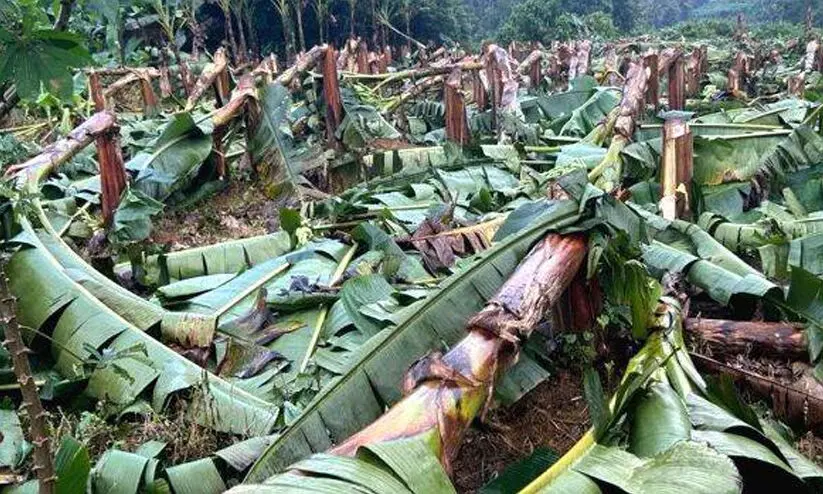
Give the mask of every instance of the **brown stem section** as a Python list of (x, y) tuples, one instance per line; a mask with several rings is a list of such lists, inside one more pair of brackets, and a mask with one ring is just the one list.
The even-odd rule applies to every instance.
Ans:
[(14, 373), (20, 386), (22, 401), (21, 409), (29, 416), (31, 441), (34, 446), (34, 465), (33, 469), (39, 481), (39, 494), (50, 494), (54, 492), (56, 479), (54, 467), (51, 455), (50, 439), (47, 431), (47, 416), (40, 401), (36, 384), (32, 375), (27, 354), (31, 352), (25, 346), (16, 316), (16, 300), (10, 293), (4, 265), (3, 270), (0, 274), (0, 316), (2, 320), (5, 338), (4, 345), (11, 355)]
[(701, 373), (720, 374), (728, 376), (737, 384), (771, 401), (773, 411), (780, 418), (792, 424), (800, 424), (804, 427), (820, 430), (823, 425), (823, 398), (816, 393), (812, 394), (796, 387), (789, 386), (747, 370), (736, 368), (702, 355), (691, 353), (691, 358)]
[(415, 363), (406, 378), (407, 396), (371, 425), (329, 451), (334, 454), (351, 456), (363, 445), (417, 435), (436, 430), (441, 441), (441, 461), (448, 470), (459, 448), (461, 437), (476, 416), (483, 413), (491, 396), (495, 379), (502, 370), (515, 363), (520, 346), (547, 312), (559, 299), (574, 278), (586, 256), (586, 242), (583, 236), (550, 234), (538, 243), (488, 304), (467, 323), (468, 335), (444, 356), (430, 355)]
[(115, 118), (112, 112), (104, 111), (95, 114), (79, 126), (70, 132), (66, 137), (47, 146), (40, 154), (23, 163), (11, 166), (6, 171), (6, 177), (24, 171), (27, 179), (36, 175), (44, 175), (50, 173), (58, 167), (72, 158), (81, 150), (96, 138), (115, 126)]
[(801, 324), (719, 320), (711, 319), (690, 318), (685, 321), (684, 327), (687, 332), (709, 347), (713, 354), (722, 356), (743, 354), (743, 355), (766, 356), (796, 360), (808, 360), (807, 341)]
[(685, 109), (685, 100), (686, 85), (684, 65), (685, 65), (682, 55), (678, 53), (676, 57), (672, 62), (669, 69), (668, 91), (669, 105), (670, 110), (681, 110)]
[(658, 60), (658, 54), (654, 52), (647, 54), (644, 58), (645, 64), (649, 71), (649, 76), (646, 95), (646, 103), (652, 106), (656, 110), (659, 106), (659, 83)]
[(462, 91), (462, 73), (459, 69), (455, 69), (445, 82), (444, 89), (445, 109), (446, 131), (446, 138), (451, 141), (463, 145), (468, 143), (471, 137), (466, 112), (466, 108), (464, 98)]
[(186, 110), (190, 110), (194, 108), (197, 102), (202, 96), (227, 70), (228, 61), (225, 49), (219, 48), (214, 54), (212, 63), (203, 71), (192, 89), (187, 100), (186, 106)]
[(151, 79), (145, 75), (140, 78), (141, 95), (144, 103), (144, 115), (147, 117), (153, 117), (157, 115), (158, 111), (158, 100), (151, 83)]
[(340, 92), (337, 68), (337, 59), (336, 52), (333, 46), (329, 45), (326, 49), (323, 64), (323, 93), (326, 104), (326, 127), (327, 141), (331, 147), (338, 148), (338, 142), (336, 136), (337, 130), (342, 121), (343, 115), (343, 110)]
[[(126, 185), (126, 174), (118, 138), (119, 132), (116, 122), (116, 117), (113, 117), (113, 124), (95, 137), (100, 175), (101, 187), (101, 205), (104, 223), (110, 226), (121, 195)], [(93, 72), (89, 76), (90, 92), (96, 111), (101, 112), (105, 110), (105, 101), (98, 74)]]
[(173, 89), (168, 65), (168, 61), (164, 50), (161, 50), (161, 57), (159, 82), (162, 99), (169, 98), (173, 93)]

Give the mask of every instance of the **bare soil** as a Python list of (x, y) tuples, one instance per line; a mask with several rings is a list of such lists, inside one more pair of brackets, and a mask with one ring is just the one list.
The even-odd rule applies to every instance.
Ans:
[(453, 481), (458, 492), (465, 493), (475, 492), (511, 464), (527, 457), (538, 447), (549, 447), (562, 454), (568, 451), (585, 433), (590, 425), (586, 402), (583, 396), (582, 375), (564, 370), (544, 382), (512, 406), (491, 411), (484, 425), (469, 430), (453, 467)]
[(262, 191), (251, 182), (234, 179), (224, 190), (193, 206), (184, 210), (171, 210), (158, 217), (154, 223), (151, 241), (168, 245), (171, 251), (175, 251), (232, 240), (267, 234), (279, 228), (279, 205), (265, 197)]

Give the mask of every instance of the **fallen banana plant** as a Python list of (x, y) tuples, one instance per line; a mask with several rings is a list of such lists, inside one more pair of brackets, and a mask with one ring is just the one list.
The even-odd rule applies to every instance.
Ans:
[[(478, 259), (450, 278), (436, 291), (424, 300), (411, 307), (395, 325), (384, 329), (362, 347), (344, 374), (327, 385), (304, 409), (301, 414), (272, 444), (250, 470), (246, 481), (260, 482), (277, 473), (296, 460), (327, 449), (333, 444), (341, 442), (383, 414), (383, 405), (397, 403), (401, 396), (397, 386), (403, 379), (402, 372), (443, 342), (453, 345), (458, 342), (469, 320), (515, 269), (519, 260), (534, 241), (547, 231), (571, 225), (578, 221), (578, 204), (574, 201), (556, 202), (538, 222), (480, 254)], [(478, 376), (465, 367), (459, 371), (468, 373), (455, 392), (464, 393), (471, 402), (472, 417), (486, 404), (496, 372), (492, 367), (505, 344), (478, 327), (466, 342), (454, 347), (452, 358), (463, 355), (486, 358), (486, 369)], [(395, 409), (400, 411), (427, 410), (428, 416), (408, 425), (431, 429), (437, 426), (437, 410), (426, 405), (440, 402), (441, 395), (430, 384), (421, 384), (417, 392), (402, 402), (407, 404)], [(573, 259), (582, 259), (584, 248), (582, 241), (565, 240), (557, 245), (565, 249), (559, 252)], [(546, 269), (560, 268), (552, 264), (560, 259), (541, 259), (547, 252), (541, 251), (531, 261)], [(346, 447), (352, 455), (357, 448), (359, 439), (350, 439)], [(424, 363), (438, 360), (431, 357), (420, 361), (420, 371), (426, 370)], [(466, 386), (466, 379), (473, 383), (486, 382), (486, 386)], [(411, 435), (411, 431), (400, 431), (392, 437)], [(459, 426), (451, 432), (459, 433), (463, 426)], [(534, 285), (533, 289), (539, 291), (541, 286)], [(420, 376), (423, 381), (426, 373), (422, 371)], [(471, 347), (478, 344), (477, 353)], [(446, 355), (440, 361), (448, 362)]]

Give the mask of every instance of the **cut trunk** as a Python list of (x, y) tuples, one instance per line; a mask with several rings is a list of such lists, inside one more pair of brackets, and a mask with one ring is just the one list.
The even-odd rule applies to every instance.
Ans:
[(823, 426), (823, 397), (810, 393), (803, 389), (783, 384), (774, 380), (746, 370), (732, 367), (716, 360), (702, 355), (691, 353), (691, 357), (698, 369), (703, 373), (720, 374), (728, 376), (738, 385), (743, 387), (758, 395), (771, 401), (772, 409), (779, 418), (791, 424), (801, 426), (807, 429), (821, 430)]
[(430, 355), (415, 363), (407, 374), (404, 385), (407, 396), (371, 425), (331, 450), (333, 454), (352, 456), (363, 445), (435, 432), (434, 437), (440, 441), (434, 447), (447, 471), (458, 451), (461, 437), (475, 417), (483, 414), (490, 399), (496, 377), (516, 360), (520, 346), (569, 285), (585, 259), (586, 241), (582, 235), (561, 236), (551, 233), (536, 246), (488, 304), (467, 323), (468, 335), (444, 356)]
[[(119, 203), (120, 197), (127, 184), (125, 168), (119, 142), (119, 130), (115, 119), (111, 126), (104, 132), (95, 137), (101, 186), (101, 206), (104, 225), (108, 226), (112, 224), (113, 217)], [(105, 101), (100, 83), (99, 76), (95, 73), (91, 73), (89, 77), (90, 91), (97, 112), (105, 112)]]
[(46, 176), (71, 159), (98, 136), (106, 133), (115, 126), (115, 118), (113, 113), (108, 111), (96, 113), (62, 139), (55, 142), (44, 148), (40, 154), (23, 163), (11, 166), (5, 172), (6, 176), (12, 176), (22, 171), (26, 174), (22, 178), (27, 181), (33, 181)]
[(670, 119), (665, 122), (663, 128), (663, 141), (661, 157), (660, 178), (662, 197), (660, 204), (662, 216), (668, 220), (681, 219), (686, 219), (691, 216), (690, 203), (690, 190), (693, 172), (693, 138), (692, 133), (687, 122), (679, 119)]
[(610, 192), (619, 186), (622, 179), (622, 162), (621, 153), (631, 140), (634, 133), (637, 119), (645, 108), (644, 104), (647, 87), (648, 75), (642, 59), (637, 63), (631, 64), (627, 74), (620, 105), (616, 110), (616, 117), (613, 121), (610, 117), (606, 122), (600, 124), (592, 133), (602, 137), (613, 130), (614, 134), (605, 158), (589, 174), (590, 181), (594, 181), (602, 189)]
[(161, 50), (161, 57), (159, 82), (161, 97), (165, 99), (171, 97), (173, 93), (167, 58), (164, 50)]
[(446, 131), (446, 135), (447, 139), (458, 144), (463, 145), (467, 144), (471, 137), (466, 114), (466, 108), (464, 98), (462, 91), (462, 72), (457, 67), (448, 78), (445, 83), (444, 88)]
[(649, 70), (649, 77), (646, 95), (646, 103), (657, 110), (659, 106), (659, 83), (658, 60), (658, 54), (654, 52), (651, 52), (644, 57), (645, 63)]
[(141, 93), (144, 105), (144, 115), (148, 118), (152, 118), (158, 115), (158, 100), (153, 88), (151, 78), (145, 73), (141, 73), (140, 82)]
[(669, 110), (685, 110), (685, 87), (686, 83), (684, 66), (685, 64), (682, 55), (679, 54), (672, 62), (669, 69), (668, 78), (668, 88)]
[[(214, 54), (212, 63), (207, 66), (203, 71), (193, 87), (186, 104), (186, 111), (190, 111), (195, 107), (197, 102), (208, 89), (211, 86), (224, 76), (227, 78), (226, 69), (227, 71), (228, 61), (224, 48), (219, 48)], [(223, 101), (219, 97), (218, 101)]]
[(685, 321), (685, 330), (700, 342), (706, 344), (714, 356), (731, 356), (742, 355), (763, 356), (783, 359), (802, 360), (808, 360), (808, 344), (802, 324), (719, 320), (712, 319), (690, 318)]
[(337, 130), (342, 121), (343, 115), (342, 101), (341, 99), (337, 69), (337, 58), (335, 50), (333, 46), (329, 45), (326, 49), (323, 64), (323, 90), (326, 106), (326, 131), (328, 144), (333, 148), (338, 148), (338, 142), (336, 136)]

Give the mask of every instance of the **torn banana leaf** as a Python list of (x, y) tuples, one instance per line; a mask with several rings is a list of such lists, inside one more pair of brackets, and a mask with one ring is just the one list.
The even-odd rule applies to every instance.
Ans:
[[(11, 260), (8, 267), (12, 291), (18, 298), (20, 324), (53, 338), (52, 353), (58, 370), (66, 377), (88, 376), (87, 394), (121, 408), (127, 407), (141, 397), (147, 397), (156, 411), (164, 409), (173, 393), (189, 391), (195, 399), (189, 411), (195, 421), (218, 430), (240, 434), (265, 434), (272, 430), (279, 414), (279, 408), (248, 393), (205, 371), (162, 344), (146, 332), (153, 324), (138, 328), (117, 313), (133, 302), (125, 298), (115, 298), (106, 303), (93, 296), (83, 283), (77, 283), (78, 269), (67, 265), (32, 234), (35, 246), (22, 246)], [(85, 276), (82, 271), (83, 282), (96, 284), (98, 294), (106, 288), (96, 280)], [(120, 310), (110, 309), (110, 303)]]

